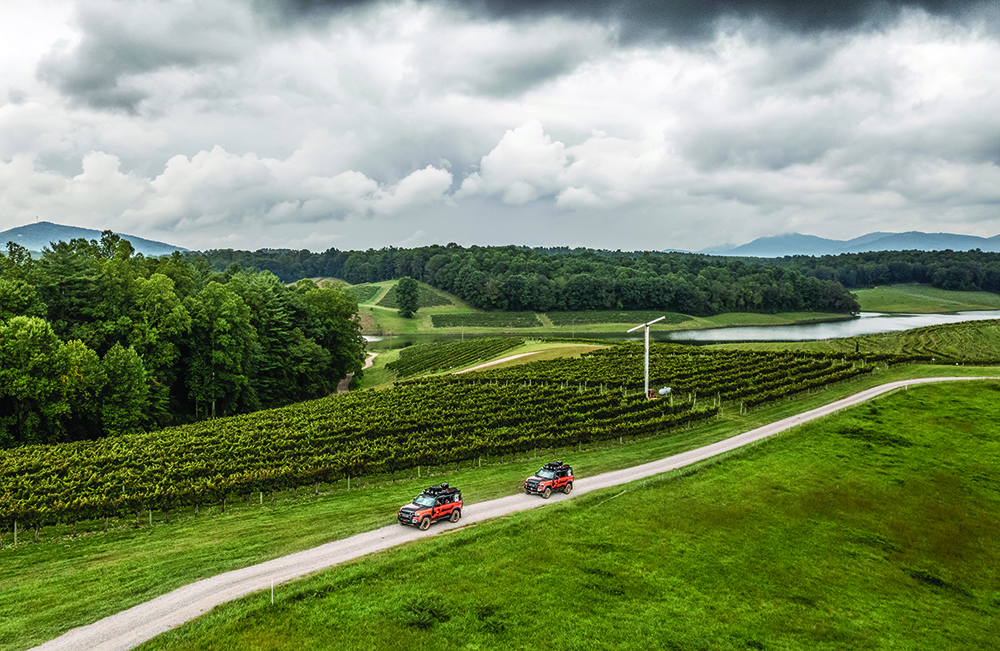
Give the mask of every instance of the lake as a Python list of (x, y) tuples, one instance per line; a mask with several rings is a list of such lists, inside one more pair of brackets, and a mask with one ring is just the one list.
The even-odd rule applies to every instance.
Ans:
[(800, 325), (727, 327), (714, 329), (657, 333), (656, 340), (678, 343), (711, 343), (765, 341), (810, 341), (900, 331), (933, 325), (979, 320), (1000, 319), (1000, 310), (937, 314), (901, 314), (861, 313), (858, 318), (841, 321)]

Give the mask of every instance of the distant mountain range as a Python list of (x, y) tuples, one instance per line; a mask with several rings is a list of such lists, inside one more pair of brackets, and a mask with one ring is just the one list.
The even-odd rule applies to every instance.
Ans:
[(985, 252), (1000, 252), (1000, 235), (989, 238), (945, 233), (926, 233), (913, 231), (902, 233), (871, 233), (846, 241), (830, 239), (796, 233), (759, 238), (749, 243), (735, 247), (722, 246), (703, 249), (697, 253), (726, 256), (757, 257), (780, 257), (794, 255), (816, 256), (891, 250), (923, 250), (927, 251), (951, 249), (957, 251), (964, 251), (978, 248)]
[[(0, 248), (5, 248), (8, 241), (13, 241), (31, 251), (39, 251), (57, 241), (68, 241), (78, 238), (101, 241), (102, 232), (97, 230), (61, 225), (43, 221), (14, 228), (0, 232)], [(185, 248), (121, 233), (115, 233), (121, 238), (129, 241), (138, 253), (148, 256), (169, 255), (175, 251), (186, 252)]]

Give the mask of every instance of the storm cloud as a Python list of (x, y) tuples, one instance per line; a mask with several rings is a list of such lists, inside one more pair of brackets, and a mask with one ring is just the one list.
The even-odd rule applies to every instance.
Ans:
[[(482, 18), (527, 21), (556, 16), (587, 22), (617, 25), (624, 39), (643, 38), (700, 39), (711, 38), (719, 20), (741, 21), (756, 19), (791, 30), (806, 32), (849, 29), (864, 25), (876, 25), (895, 20), (902, 10), (921, 10), (931, 15), (963, 18), (990, 8), (990, 3), (974, 0), (918, 0), (905, 2), (877, 0), (846, 0), (835, 2), (805, 2), (798, 0), (618, 0), (614, 3), (595, 0), (477, 0), (472, 2), (430, 0)], [(365, 2), (346, 0), (262, 0), (257, 3), (257, 8), (290, 21), (314, 20), (365, 6)]]

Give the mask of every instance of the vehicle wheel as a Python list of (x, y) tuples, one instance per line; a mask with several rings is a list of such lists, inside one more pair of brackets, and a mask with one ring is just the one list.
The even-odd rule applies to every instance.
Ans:
[(573, 490), (573, 486), (572, 482), (570, 482), (564, 485), (563, 491), (565, 494), (569, 494)]
[(450, 518), (450, 522), (458, 522), (461, 516), (461, 510), (457, 508), (452, 511)]
[(551, 496), (552, 492), (551, 488), (547, 486), (544, 490), (542, 494), (543, 499), (547, 499)]
[(423, 531), (428, 530), (431, 524), (431, 519), (428, 517), (424, 517), (420, 522), (419, 529)]

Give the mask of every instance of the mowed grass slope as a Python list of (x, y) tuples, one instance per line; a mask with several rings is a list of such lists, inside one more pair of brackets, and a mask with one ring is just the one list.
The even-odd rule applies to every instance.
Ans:
[(1000, 384), (983, 382), (922, 387), (900, 392), (814, 423), (685, 476), (683, 472), (598, 493), (397, 548), (275, 589), (274, 606), (266, 592), (245, 597), (144, 645), (141, 649), (535, 649), (541, 646), (575, 649), (995, 649), (1000, 630), (1000, 465)]
[(957, 291), (938, 289), (929, 285), (915, 284), (898, 284), (853, 291), (857, 297), (862, 311), (897, 313), (934, 313), (1000, 309), (1000, 295), (981, 291)]

